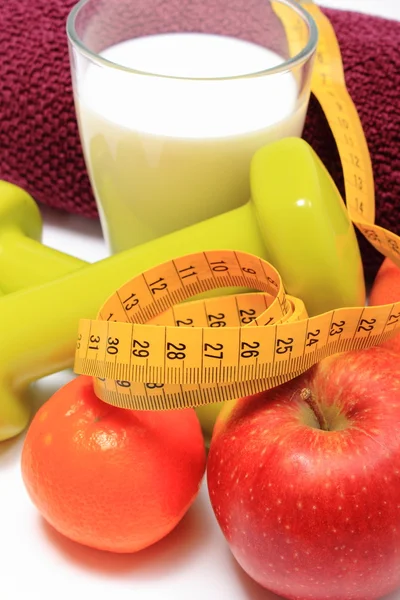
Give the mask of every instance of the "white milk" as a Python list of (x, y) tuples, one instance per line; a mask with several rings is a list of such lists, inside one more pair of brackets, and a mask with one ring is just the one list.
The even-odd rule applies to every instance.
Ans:
[[(100, 67), (92, 63), (84, 71), (77, 74), (76, 97), (77, 110), (87, 165), (109, 243), (113, 252), (125, 249), (244, 204), (249, 198), (249, 164), (255, 150), (269, 142), (287, 136), (301, 136), (308, 97), (299, 106), (297, 82), (290, 72), (273, 75), (226, 80), (180, 80)], [(105, 50), (101, 56), (113, 63), (143, 72), (177, 77), (212, 78), (235, 76), (258, 72), (282, 64), (283, 58), (265, 48), (233, 38), (204, 34), (182, 34), (157, 35), (129, 40)]]

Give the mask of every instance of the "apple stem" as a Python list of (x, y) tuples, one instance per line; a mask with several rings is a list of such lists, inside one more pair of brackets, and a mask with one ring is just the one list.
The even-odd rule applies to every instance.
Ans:
[(300, 398), (306, 402), (313, 412), (317, 420), (321, 430), (325, 431), (329, 431), (329, 429), (327, 421), (317, 402), (316, 401), (314, 396), (309, 388), (305, 388), (301, 390), (300, 394)]

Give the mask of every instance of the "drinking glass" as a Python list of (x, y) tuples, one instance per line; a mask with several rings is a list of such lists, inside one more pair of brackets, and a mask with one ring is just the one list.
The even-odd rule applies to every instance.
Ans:
[(249, 169), (252, 156), (258, 148), (283, 137), (301, 136), (310, 93), (310, 80), (317, 39), (317, 28), (311, 16), (293, 0), (85, 0), (81, 0), (71, 11), (67, 24), (74, 97), (83, 152), (100, 215), (103, 231), (111, 252), (118, 252), (235, 208), (247, 202), (250, 196)]

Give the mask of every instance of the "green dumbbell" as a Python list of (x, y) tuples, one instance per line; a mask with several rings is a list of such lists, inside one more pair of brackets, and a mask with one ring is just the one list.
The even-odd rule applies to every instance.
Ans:
[[(0, 205), (0, 286), (6, 293), (16, 289), (22, 290), (0, 298), (0, 440), (18, 434), (25, 426), (29, 417), (29, 408), (23, 399), (22, 389), (31, 381), (72, 365), (77, 327), (80, 318), (93, 318), (106, 298), (125, 282), (144, 270), (183, 254), (212, 249), (233, 249), (245, 251), (265, 258), (278, 267), (288, 292), (304, 299), (310, 315), (341, 306), (364, 305), (365, 297), (361, 260), (353, 227), (336, 189), (322, 164), (308, 145), (300, 139), (286, 139), (266, 147), (256, 153), (252, 166), (252, 200), (242, 207), (90, 265), (45, 247), (27, 235), (38, 238), (38, 225), (33, 226), (34, 203), (15, 187), (15, 206), (10, 198)], [(209, 432), (219, 407), (210, 405), (199, 412), (203, 427)], [(24, 286), (33, 284), (33, 272), (41, 286), (23, 290)], [(287, 165), (291, 165), (291, 181), (286, 177)]]

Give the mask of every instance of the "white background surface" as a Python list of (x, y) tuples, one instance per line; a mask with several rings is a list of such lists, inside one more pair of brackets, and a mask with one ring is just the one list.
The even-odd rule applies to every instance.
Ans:
[[(195, 504), (175, 531), (155, 546), (135, 555), (116, 555), (100, 552), (74, 544), (58, 534), (44, 522), (30, 502), (22, 483), (20, 473), (20, 455), (24, 435), (0, 445), (0, 598), (6, 600), (39, 599), (44, 600), (69, 598), (84, 599), (92, 596), (100, 600), (201, 600), (277, 600), (278, 597), (264, 590), (248, 578), (235, 563), (217, 526), (210, 508), (205, 483)], [(47, 209), (43, 211), (44, 223), (44, 243), (73, 254), (92, 263), (106, 256), (107, 252), (98, 223)], [(400, 0), (321, 0), (320, 5), (357, 10), (400, 20)], [(61, 373), (39, 382), (32, 391), (35, 407), (39, 406), (59, 387), (71, 378), (71, 373)], [(400, 600), (400, 591), (391, 595), (387, 600)]]

